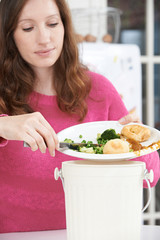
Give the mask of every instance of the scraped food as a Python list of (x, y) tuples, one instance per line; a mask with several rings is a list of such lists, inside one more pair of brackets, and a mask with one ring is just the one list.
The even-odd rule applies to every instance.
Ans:
[(135, 125), (128, 125), (123, 127), (121, 132), (122, 136), (127, 137), (125, 138), (131, 139), (138, 142), (143, 142), (149, 139), (149, 138), (151, 134), (149, 129), (141, 125), (133, 124)]
[(113, 140), (109, 140), (104, 146), (103, 151), (104, 154), (112, 154), (127, 153), (130, 151), (129, 144), (129, 143), (123, 140), (119, 139), (111, 139)]
[[(100, 154), (116, 154), (134, 152), (132, 151), (137, 152), (143, 149), (146, 149), (153, 146), (151, 145), (147, 146), (143, 146), (142, 147), (141, 142), (148, 140), (151, 134), (149, 129), (141, 125), (135, 124), (131, 125), (128, 125), (123, 127), (120, 133), (116, 133), (115, 129), (109, 128), (111, 129), (107, 129), (102, 133), (97, 133), (97, 142), (99, 146), (95, 146), (92, 141), (87, 141), (83, 139), (80, 143), (85, 143), (88, 145), (84, 146), (79, 146), (79, 148), (77, 151), (85, 153)], [(74, 141), (70, 139), (65, 139), (64, 142), (70, 142), (74, 143)], [(81, 136), (80, 134), (79, 138), (83, 138), (82, 134)]]

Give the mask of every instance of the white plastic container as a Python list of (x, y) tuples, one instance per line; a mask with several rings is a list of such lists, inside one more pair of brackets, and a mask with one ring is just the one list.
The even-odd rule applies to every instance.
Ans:
[[(147, 173), (145, 163), (141, 162), (126, 161), (110, 163), (89, 161), (84, 161), (75, 161), (63, 162), (61, 170), (55, 169), (55, 177), (56, 181), (60, 176), (64, 185), (65, 197), (66, 211), (67, 227), (67, 240), (140, 240), (140, 233), (142, 221), (141, 215), (142, 211), (143, 179), (145, 179), (149, 185), (147, 178), (153, 179), (152, 173)], [(148, 202), (145, 208), (150, 204)]]

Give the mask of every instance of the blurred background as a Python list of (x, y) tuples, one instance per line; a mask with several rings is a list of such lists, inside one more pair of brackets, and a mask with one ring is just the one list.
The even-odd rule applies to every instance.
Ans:
[[(141, 0), (143, 1), (134, 0), (67, 0), (71, 11), (79, 47), (81, 60), (92, 70), (100, 73), (106, 76), (116, 87), (129, 110), (136, 109), (143, 123), (156, 128), (160, 130), (160, 43), (160, 0)], [(160, 182), (156, 187), (152, 189), (152, 200), (149, 209), (143, 215), (144, 224), (160, 225)], [(144, 202), (147, 202), (147, 191), (144, 189)]]

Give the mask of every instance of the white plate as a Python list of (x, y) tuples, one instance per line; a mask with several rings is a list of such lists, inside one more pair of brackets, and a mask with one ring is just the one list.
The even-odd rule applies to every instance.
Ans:
[[(115, 129), (116, 133), (121, 133), (121, 129), (125, 126), (118, 123), (120, 122), (114, 121), (95, 121), (97, 122), (92, 122), (79, 124), (65, 129), (61, 131), (57, 134), (58, 136), (59, 141), (63, 142), (66, 138), (72, 139), (75, 142), (81, 142), (83, 139), (87, 141), (93, 141), (93, 143), (97, 143), (96, 139), (98, 133), (101, 133), (107, 129), (111, 128)], [(156, 142), (160, 141), (160, 131), (154, 128), (147, 126), (145, 126), (151, 130), (151, 137), (146, 141), (142, 143), (140, 143), (144, 146), (148, 146), (154, 143), (156, 143), (151, 147), (135, 152), (126, 153), (118, 154), (95, 154), (83, 153), (69, 149), (65, 150), (59, 150), (64, 153), (71, 156), (80, 158), (84, 159), (97, 160), (104, 160), (113, 161), (126, 160), (130, 159), (150, 153), (159, 149), (160, 147), (160, 143), (157, 144)], [(79, 137), (81, 134), (83, 137), (81, 140)], [(135, 123), (130, 123), (133, 124)]]

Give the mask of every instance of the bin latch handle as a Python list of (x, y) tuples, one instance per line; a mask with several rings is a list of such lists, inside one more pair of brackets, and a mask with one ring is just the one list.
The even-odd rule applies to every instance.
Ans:
[[(147, 169), (145, 169), (144, 174), (144, 179), (146, 182), (148, 187), (149, 195), (148, 200), (146, 204), (142, 210), (143, 213), (148, 207), (151, 201), (151, 188), (150, 183), (151, 182), (152, 183), (154, 179), (154, 174), (152, 168), (149, 173)], [(150, 182), (149, 181), (150, 180)]]
[(62, 182), (63, 188), (64, 190), (64, 179), (62, 173), (62, 169), (60, 169), (60, 170), (56, 167), (54, 171), (54, 176), (55, 180), (58, 180), (59, 176)]

